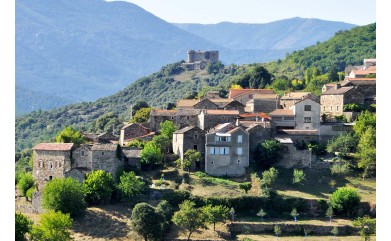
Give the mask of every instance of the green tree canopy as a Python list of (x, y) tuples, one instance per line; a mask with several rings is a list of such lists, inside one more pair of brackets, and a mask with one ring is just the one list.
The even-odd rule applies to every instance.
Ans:
[(131, 118), (130, 122), (139, 123), (143, 123), (147, 122), (150, 116), (150, 113), (152, 109), (151, 107), (146, 107), (148, 108), (142, 108), (136, 112), (132, 119)]
[(259, 167), (262, 169), (266, 169), (270, 168), (273, 164), (279, 161), (282, 157), (282, 146), (280, 142), (276, 140), (266, 140), (263, 142), (258, 144), (254, 152), (254, 159)]
[(357, 155), (358, 161), (358, 167), (364, 169), (364, 177), (368, 175), (368, 172), (375, 172), (376, 170), (376, 130), (371, 126), (369, 126), (362, 135), (359, 142), (358, 147), (358, 151)]
[(55, 139), (57, 143), (71, 143), (80, 144), (85, 142), (85, 141), (84, 137), (80, 134), (81, 133), (73, 128), (74, 127), (69, 126), (67, 127), (66, 127), (57, 135)]
[(260, 88), (264, 88), (272, 82), (272, 76), (265, 67), (264, 67), (260, 65), (256, 65), (251, 67), (250, 67), (247, 73), (237, 77), (235, 80), (235, 84), (237, 84), (244, 88), (253, 88), (257, 89)]
[(33, 241), (65, 241), (72, 240), (70, 229), (72, 228), (72, 219), (70, 218), (70, 214), (64, 214), (59, 211), (57, 212), (51, 210), (50, 212), (44, 213), (40, 215), (40, 220), (39, 225), (34, 225), (32, 230), (31, 235)]
[(153, 239), (153, 240), (157, 239), (162, 236), (164, 219), (162, 215), (158, 212), (150, 205), (146, 203), (137, 203), (133, 209), (131, 217), (131, 223), (133, 230), (137, 232), (141, 236), (143, 237), (145, 241), (148, 241), (148, 239)]
[(160, 124), (160, 131), (161, 135), (162, 135), (170, 139), (171, 140), (173, 136), (173, 133), (179, 128), (171, 121), (167, 120), (161, 123)]
[(299, 169), (294, 169), (293, 172), (293, 176), (292, 183), (295, 184), (302, 184), (302, 182), (306, 180), (306, 176), (303, 170)]
[(364, 237), (364, 239), (365, 241), (369, 241), (371, 236), (375, 234), (376, 234), (376, 219), (372, 219), (368, 217), (358, 217), (357, 219), (353, 221), (353, 225), (360, 228), (360, 236)]
[(199, 228), (204, 227), (205, 227), (206, 218), (204, 213), (200, 209), (195, 207), (195, 203), (188, 200), (185, 200), (184, 202), (179, 205), (179, 211), (175, 212), (173, 217), (172, 220), (176, 225), (184, 227), (188, 232), (188, 235), (187, 240), (190, 240), (190, 237), (193, 232)]
[(25, 235), (26, 233), (30, 233), (32, 226), (33, 222), (24, 215), (21, 213), (15, 213), (15, 240), (18, 241), (24, 241), (25, 239)]
[(133, 105), (132, 109), (133, 111), (132, 115), (133, 115), (139, 110), (143, 108), (148, 108), (150, 107), (146, 101), (142, 100), (139, 100)]
[(341, 156), (346, 156), (347, 153), (351, 153), (355, 152), (357, 147), (358, 141), (357, 137), (352, 133), (345, 133), (347, 134), (342, 134), (332, 138), (328, 143), (326, 149), (329, 153), (339, 152)]
[(354, 132), (358, 135), (357, 136), (361, 137), (369, 127), (370, 126), (376, 130), (376, 113), (372, 113), (368, 111), (364, 111), (358, 116), (353, 127)]
[(63, 179), (55, 178), (47, 183), (42, 191), (42, 204), (44, 208), (49, 210), (60, 211), (63, 213), (69, 213), (73, 217), (75, 217), (83, 215), (86, 209), (86, 204), (84, 200), (85, 196), (83, 192), (82, 185), (76, 180), (70, 177)]
[(115, 131), (117, 128), (121, 123), (119, 120), (118, 115), (112, 112), (108, 112), (98, 117), (90, 126), (89, 131), (92, 132), (97, 133), (104, 132), (108, 133), (113, 131), (113, 127)]
[(187, 169), (190, 174), (190, 167), (195, 163), (197, 163), (201, 161), (201, 153), (193, 149), (190, 149), (186, 151), (184, 155), (184, 159), (182, 164), (183, 168)]
[(150, 165), (150, 166), (154, 164), (159, 164), (162, 162), (163, 158), (163, 156), (161, 150), (154, 142), (150, 141), (145, 144), (144, 148), (141, 152), (141, 163)]
[(223, 222), (229, 218), (229, 208), (225, 206), (221, 205), (214, 206), (210, 205), (208, 205), (203, 207), (203, 212), (205, 213), (207, 222), (213, 224), (213, 229), (215, 232), (215, 224), (221, 222)]
[(251, 182), (243, 182), (245, 183), (240, 183), (239, 186), (240, 189), (244, 190), (247, 195), (248, 191), (252, 188), (252, 186)]
[(330, 198), (330, 204), (333, 209), (334, 210), (339, 213), (345, 213), (349, 215), (357, 211), (361, 198), (359, 194), (358, 193), (357, 189), (349, 187), (340, 187), (342, 188), (338, 188), (335, 192), (334, 191)]
[(278, 174), (278, 170), (273, 167), (270, 168), (270, 169), (263, 172), (262, 171), (262, 175), (261, 184), (267, 188), (277, 179)]
[(85, 195), (86, 201), (90, 204), (98, 204), (110, 201), (113, 192), (115, 188), (115, 183), (114, 179), (111, 174), (102, 170), (96, 170), (86, 174), (86, 178), (83, 183), (83, 188)]
[(20, 177), (19, 181), (17, 185), (22, 196), (26, 196), (28, 190), (35, 187), (35, 181), (31, 173), (22, 173), (20, 176)]
[(124, 172), (120, 177), (120, 182), (118, 185), (118, 189), (120, 193), (122, 199), (125, 200), (129, 201), (133, 199), (138, 197), (145, 189), (145, 183), (137, 177), (133, 171), (129, 172)]

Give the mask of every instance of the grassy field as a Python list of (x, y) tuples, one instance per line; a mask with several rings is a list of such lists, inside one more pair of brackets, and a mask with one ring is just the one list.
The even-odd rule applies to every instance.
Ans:
[[(359, 236), (337, 236), (334, 240), (334, 236), (306, 236), (308, 237), (300, 236), (285, 236), (279, 237), (277, 240), (276, 236), (268, 235), (238, 235), (237, 238), (238, 240), (242, 240), (245, 238), (249, 238), (255, 241), (272, 241), (276, 240), (281, 241), (304, 241), (302, 240), (309, 241), (333, 241), (337, 240), (342, 241), (359, 241), (363, 240), (363, 238)], [(370, 241), (374, 241), (376, 240), (376, 236), (372, 236)]]

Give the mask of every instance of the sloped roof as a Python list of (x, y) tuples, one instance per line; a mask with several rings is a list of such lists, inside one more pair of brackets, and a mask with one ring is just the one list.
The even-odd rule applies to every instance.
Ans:
[(280, 96), (277, 94), (255, 94), (254, 97), (254, 99), (276, 99)]
[(254, 120), (257, 115), (259, 119), (265, 118), (268, 119), (270, 118), (268, 114), (267, 116), (267, 114), (263, 112), (258, 112), (260, 113), (246, 113), (238, 115), (241, 117), (239, 118), (254, 118)]
[(185, 127), (181, 129), (174, 132), (174, 134), (181, 134), (185, 133), (190, 130), (196, 127), (194, 126), (188, 126), (186, 127)]
[(92, 148), (90, 149), (93, 151), (116, 151), (117, 147), (117, 145), (113, 144), (93, 144)]
[(151, 116), (175, 116), (177, 114), (177, 110), (164, 110), (154, 109), (152, 110), (151, 111)]
[(54, 151), (67, 151), (71, 150), (74, 145), (74, 143), (39, 143), (41, 144), (37, 144), (33, 149), (34, 150)]
[(145, 129), (149, 129), (137, 123), (130, 123), (126, 125), (121, 128), (121, 129), (125, 129), (131, 126), (135, 125), (139, 127)]
[(270, 115), (268, 116), (294, 116), (294, 114), (293, 110), (287, 109), (277, 109), (272, 112), (268, 114)]
[(176, 104), (177, 107), (191, 107), (195, 105), (201, 101), (194, 99), (180, 99), (182, 100), (178, 100)]
[(141, 158), (141, 149), (125, 149), (125, 147), (122, 151), (127, 158)]
[(288, 93), (282, 97), (281, 96), (281, 100), (287, 100), (292, 99), (297, 100), (295, 99), (300, 99), (308, 95), (314, 95), (310, 92), (290, 92)]
[(349, 87), (341, 87), (337, 89), (332, 89), (326, 90), (326, 91), (321, 94), (323, 95), (338, 95), (343, 94), (349, 91), (355, 87), (351, 86)]
[(351, 84), (354, 85), (376, 85), (376, 78), (352, 78), (346, 77), (344, 81), (341, 81), (341, 85), (344, 86)]
[(199, 114), (201, 110), (197, 109), (179, 109), (181, 110), (177, 110), (177, 115), (180, 116), (195, 116)]
[[(375, 66), (372, 66), (368, 68), (369, 69), (363, 70), (352, 70), (352, 72), (356, 75), (363, 75), (376, 74), (376, 68)], [(375, 67), (375, 68), (370, 69), (372, 68), (371, 67)]]
[(274, 94), (274, 91), (271, 89), (229, 89), (229, 98), (234, 98), (239, 97), (245, 94), (252, 93), (250, 92), (255, 92), (259, 94)]
[(239, 111), (237, 110), (203, 110), (205, 111), (207, 115), (239, 115)]

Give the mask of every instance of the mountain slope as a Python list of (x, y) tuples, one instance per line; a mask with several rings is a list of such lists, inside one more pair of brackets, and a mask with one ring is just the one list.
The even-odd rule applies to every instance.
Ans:
[(328, 39), (334, 35), (334, 33), (340, 30), (348, 30), (357, 25), (340, 22), (328, 21), (317, 19), (297, 18), (281, 20), (269, 23), (261, 24), (236, 23), (226, 22), (215, 24), (174, 24), (180, 28), (219, 45), (232, 49), (256, 49), (283, 50), (287, 51), (301, 49), (314, 44)]

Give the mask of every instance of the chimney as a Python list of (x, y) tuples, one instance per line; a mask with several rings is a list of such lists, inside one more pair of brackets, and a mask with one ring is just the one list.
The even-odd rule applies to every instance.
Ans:
[(341, 86), (338, 82), (335, 86), (335, 90), (339, 89)]
[(239, 118), (237, 118), (236, 121), (235, 125), (238, 126), (239, 126), (240, 122), (239, 123)]
[(255, 121), (258, 122), (258, 113), (255, 118)]

